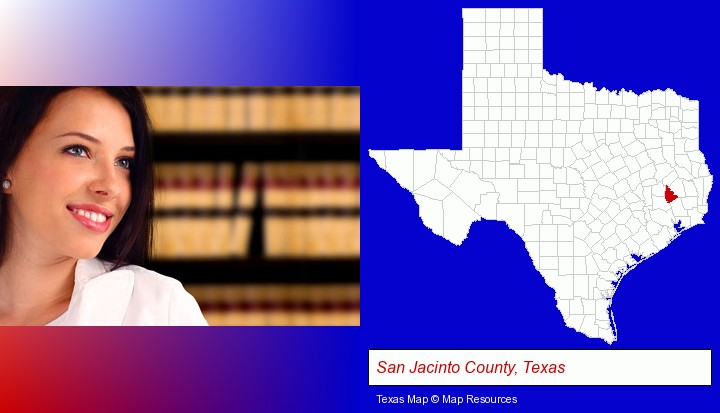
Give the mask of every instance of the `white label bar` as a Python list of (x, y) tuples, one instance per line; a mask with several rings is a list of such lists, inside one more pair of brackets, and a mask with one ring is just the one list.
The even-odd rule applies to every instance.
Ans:
[(369, 385), (608, 385), (692, 385), (711, 386), (711, 350), (369, 350)]

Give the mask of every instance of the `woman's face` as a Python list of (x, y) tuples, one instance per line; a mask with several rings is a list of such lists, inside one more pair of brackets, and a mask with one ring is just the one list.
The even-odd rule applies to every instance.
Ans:
[(33, 130), (7, 174), (12, 183), (8, 190), (12, 245), (21, 248), (29, 248), (31, 253), (56, 258), (92, 258), (98, 254), (106, 240), (124, 216), (131, 199), (130, 169), (135, 151), (130, 117), (120, 103), (99, 89), (79, 88), (59, 94), (49, 105), (45, 115)]

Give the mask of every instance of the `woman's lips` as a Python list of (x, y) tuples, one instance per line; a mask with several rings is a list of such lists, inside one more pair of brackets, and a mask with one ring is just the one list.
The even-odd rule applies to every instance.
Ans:
[(112, 217), (113, 216), (107, 216), (103, 222), (98, 222), (103, 219), (100, 217), (96, 218), (98, 221), (94, 221), (91, 216), (90, 218), (85, 216), (86, 212), (92, 214), (92, 212), (87, 210), (77, 209), (68, 207), (68, 211), (70, 212), (72, 216), (85, 226), (87, 228), (94, 231), (102, 233), (108, 231)]

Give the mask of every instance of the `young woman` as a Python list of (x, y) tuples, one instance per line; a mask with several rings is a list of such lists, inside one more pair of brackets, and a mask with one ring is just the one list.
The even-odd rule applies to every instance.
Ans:
[(148, 118), (142, 96), (136, 88), (125, 87), (81, 88), (53, 87), (6, 87), (0, 89), (0, 269), (0, 325), (207, 325), (196, 302), (177, 281), (140, 267), (148, 256), (151, 243), (153, 186)]

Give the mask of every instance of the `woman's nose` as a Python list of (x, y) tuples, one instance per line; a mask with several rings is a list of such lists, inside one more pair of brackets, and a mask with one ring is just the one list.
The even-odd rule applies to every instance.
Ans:
[(104, 197), (116, 198), (122, 189), (123, 181), (126, 177), (121, 176), (121, 172), (117, 170), (118, 168), (111, 162), (99, 162), (96, 166), (95, 175), (90, 184), (89, 189), (95, 193)]

